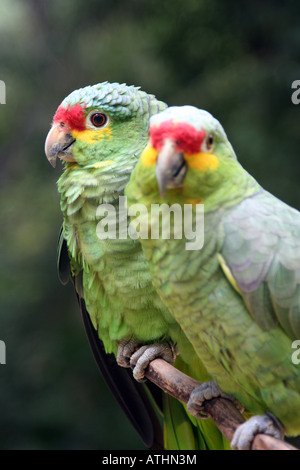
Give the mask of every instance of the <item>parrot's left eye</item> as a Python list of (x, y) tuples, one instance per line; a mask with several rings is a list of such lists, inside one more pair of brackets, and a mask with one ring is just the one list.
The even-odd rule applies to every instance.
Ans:
[(91, 121), (92, 125), (99, 128), (100, 127), (104, 127), (108, 120), (107, 116), (103, 113), (98, 112), (96, 113), (91, 114), (90, 119), (90, 123)]

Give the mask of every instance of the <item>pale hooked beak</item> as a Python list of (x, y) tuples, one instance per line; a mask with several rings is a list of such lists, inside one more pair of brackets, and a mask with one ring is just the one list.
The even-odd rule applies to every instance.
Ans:
[(182, 151), (177, 153), (175, 143), (169, 139), (165, 141), (162, 149), (159, 153), (157, 158), (156, 171), (156, 177), (158, 184), (161, 196), (162, 197), (164, 196), (166, 189), (173, 188), (177, 188), (181, 187), (187, 170), (187, 165), (184, 159)]
[(57, 158), (67, 161), (75, 161), (72, 151), (72, 147), (75, 140), (71, 133), (70, 127), (66, 124), (59, 122), (53, 124), (47, 136), (45, 143), (45, 152), (48, 160), (53, 167), (55, 167)]

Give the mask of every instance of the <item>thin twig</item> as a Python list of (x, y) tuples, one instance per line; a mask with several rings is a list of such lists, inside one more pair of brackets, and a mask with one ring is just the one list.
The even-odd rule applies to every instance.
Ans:
[[(194, 388), (198, 387), (201, 383), (184, 374), (162, 359), (156, 359), (151, 362), (146, 371), (146, 377), (170, 395), (183, 402), (187, 403), (190, 395)], [(231, 401), (223, 398), (215, 398), (204, 403), (204, 410), (207, 415), (211, 417), (227, 440), (231, 441), (234, 433), (238, 426), (246, 421)], [(257, 434), (254, 439), (252, 446), (252, 450), (297, 450), (295, 447), (283, 441), (264, 434)]]

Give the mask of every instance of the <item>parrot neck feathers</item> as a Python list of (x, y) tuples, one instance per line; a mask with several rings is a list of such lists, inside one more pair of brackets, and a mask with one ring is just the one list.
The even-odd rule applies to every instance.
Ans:
[(255, 179), (244, 170), (238, 174), (233, 181), (229, 179), (222, 184), (217, 191), (211, 193), (207, 198), (203, 198), (203, 202), (205, 206), (205, 211), (208, 212), (213, 211), (219, 208), (220, 206), (225, 207), (231, 207), (239, 203), (243, 199), (251, 196), (257, 193), (262, 190), (261, 186), (257, 182)]

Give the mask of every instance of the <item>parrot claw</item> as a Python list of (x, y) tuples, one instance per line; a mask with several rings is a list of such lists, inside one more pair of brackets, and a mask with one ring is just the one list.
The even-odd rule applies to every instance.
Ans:
[(282, 425), (275, 416), (270, 413), (267, 413), (263, 415), (257, 415), (252, 417), (244, 423), (240, 425), (234, 434), (233, 438), (231, 442), (231, 446), (233, 450), (251, 450), (252, 445), (255, 435), (260, 433), (270, 435), (278, 439), (283, 439), (284, 435), (284, 431)]
[(199, 419), (207, 419), (208, 417), (205, 413), (203, 406), (205, 401), (208, 401), (215, 398), (224, 398), (229, 400), (234, 403), (237, 409), (242, 413), (244, 410), (244, 408), (234, 397), (223, 392), (214, 381), (205, 382), (198, 387), (193, 390), (190, 396), (189, 400), (187, 404), (187, 409), (189, 413)]
[(131, 356), (130, 364), (133, 369), (133, 375), (135, 379), (139, 382), (143, 382), (146, 380), (144, 377), (146, 369), (151, 361), (157, 358), (161, 358), (168, 362), (168, 363), (173, 364), (175, 361), (177, 353), (173, 345), (167, 342), (162, 343), (156, 343), (142, 346)]
[(130, 366), (131, 368), (130, 360), (131, 356), (136, 352), (139, 346), (137, 342), (135, 340), (131, 339), (132, 340), (125, 340), (121, 341), (118, 343), (117, 360), (118, 365), (129, 368)]

